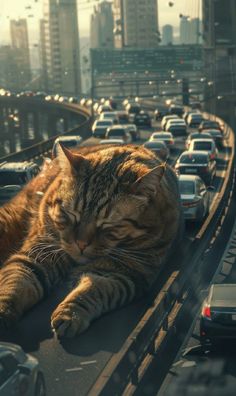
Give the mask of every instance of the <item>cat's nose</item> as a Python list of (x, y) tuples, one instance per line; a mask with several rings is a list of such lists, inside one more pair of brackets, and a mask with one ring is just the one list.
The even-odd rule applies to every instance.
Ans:
[(81, 254), (83, 252), (88, 245), (88, 243), (87, 242), (82, 240), (78, 240), (77, 243), (81, 251)]

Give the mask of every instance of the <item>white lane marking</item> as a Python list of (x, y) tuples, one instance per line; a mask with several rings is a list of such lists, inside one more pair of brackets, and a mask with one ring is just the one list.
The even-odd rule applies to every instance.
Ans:
[(98, 362), (95, 360), (91, 361), (87, 361), (79, 363), (82, 365), (85, 365), (94, 364)]
[(75, 367), (73, 368), (65, 369), (66, 372), (71, 372), (83, 370), (83, 368), (81, 367)]

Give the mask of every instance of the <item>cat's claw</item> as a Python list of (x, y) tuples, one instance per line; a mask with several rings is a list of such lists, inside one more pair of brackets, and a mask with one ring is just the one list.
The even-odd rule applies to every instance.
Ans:
[(57, 337), (61, 338), (62, 337), (71, 338), (81, 333), (86, 330), (89, 326), (90, 322), (87, 317), (84, 316), (83, 313), (74, 312), (68, 307), (61, 305), (59, 305), (52, 315), (51, 320), (51, 325), (53, 330)]

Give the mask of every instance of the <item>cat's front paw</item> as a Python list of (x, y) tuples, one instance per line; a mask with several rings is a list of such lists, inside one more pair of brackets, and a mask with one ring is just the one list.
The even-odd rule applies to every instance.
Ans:
[(66, 303), (61, 303), (56, 309), (53, 313), (51, 319), (51, 324), (52, 328), (55, 333), (59, 338), (64, 337), (70, 338), (81, 333), (86, 330), (89, 326), (90, 322), (87, 316), (83, 314), (82, 310), (78, 310), (75, 304), (71, 303), (72, 304)]

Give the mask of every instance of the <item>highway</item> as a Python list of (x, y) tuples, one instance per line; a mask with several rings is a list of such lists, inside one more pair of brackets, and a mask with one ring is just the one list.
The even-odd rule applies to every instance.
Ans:
[[(27, 313), (17, 326), (6, 334), (2, 339), (20, 344), (25, 351), (37, 357), (45, 376), (48, 396), (81, 396), (89, 394), (94, 395), (99, 394), (99, 383), (95, 384), (105, 367), (109, 369), (114, 361), (119, 358), (121, 351), (133, 335), (133, 331), (137, 328), (157, 297), (161, 289), (177, 270), (181, 273), (185, 271), (185, 265), (183, 261), (187, 251), (191, 251), (191, 245), (200, 228), (200, 225), (187, 226), (183, 244), (184, 248), (170, 258), (165, 269), (160, 275), (150, 295), (121, 309), (107, 315), (95, 321), (85, 333), (72, 340), (59, 340), (55, 338), (50, 328), (50, 315), (67, 291), (66, 284), (62, 285), (47, 299)], [(214, 183), (216, 190), (212, 197), (212, 201), (221, 188), (228, 163), (228, 157), (231, 148), (225, 148), (221, 154), (218, 164), (217, 176)], [(176, 140), (176, 149), (171, 159), (172, 165), (179, 154), (184, 148), (184, 141), (181, 137)], [(141, 130), (141, 144), (150, 136), (151, 132), (159, 128), (159, 123), (154, 123), (152, 130)], [(122, 384), (124, 379), (117, 375), (113, 380), (118, 384)], [(133, 356), (133, 362), (135, 365), (137, 357)]]

